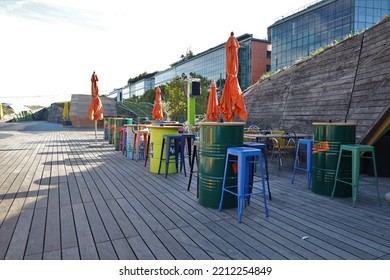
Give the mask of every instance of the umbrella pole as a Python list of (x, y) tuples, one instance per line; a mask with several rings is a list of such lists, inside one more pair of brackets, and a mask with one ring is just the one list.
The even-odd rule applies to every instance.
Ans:
[(97, 120), (95, 120), (95, 142), (97, 145)]

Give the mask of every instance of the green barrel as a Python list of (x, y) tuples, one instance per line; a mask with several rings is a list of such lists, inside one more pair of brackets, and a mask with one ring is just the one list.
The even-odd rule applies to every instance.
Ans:
[[(313, 160), (312, 179), (312, 191), (317, 194), (329, 196), (331, 195), (333, 188), (339, 153), (340, 144), (355, 144), (356, 128), (356, 124), (346, 123), (313, 123), (314, 135)], [(343, 157), (340, 163), (339, 172), (339, 177), (347, 178), (351, 178), (351, 159), (349, 158)], [(350, 185), (338, 181), (335, 196), (338, 197), (350, 197), (352, 194), (352, 190)]]
[[(227, 148), (230, 147), (237, 147), (243, 145), (243, 135), (244, 123), (238, 122), (228, 122), (224, 123), (208, 122), (200, 123), (200, 138), (199, 161), (199, 204), (212, 208), (218, 208), (221, 194), (226, 156)], [(237, 197), (229, 193), (225, 193), (222, 208), (232, 208), (237, 207)], [(232, 186), (237, 185), (237, 175), (233, 171), (232, 165), (229, 165), (228, 168), (226, 186)]]
[(119, 128), (123, 126), (123, 123), (124, 119), (122, 118), (116, 118), (115, 120), (115, 124), (114, 139), (114, 144), (113, 142), (116, 151), (119, 151), (120, 147), (120, 133)]

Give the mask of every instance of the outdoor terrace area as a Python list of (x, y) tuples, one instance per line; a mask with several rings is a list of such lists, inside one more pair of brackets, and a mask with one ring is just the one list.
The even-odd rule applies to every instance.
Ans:
[(270, 166), (270, 184), (273, 200), (268, 200), (269, 218), (265, 216), (262, 198), (254, 196), (244, 211), (242, 223), (237, 222), (237, 208), (220, 211), (200, 206), (196, 197), (196, 179), (193, 179), (191, 191), (187, 191), (188, 178), (182, 173), (169, 174), (166, 180), (164, 174), (159, 175), (150, 173), (143, 160), (137, 161), (126, 158), (103, 139), (103, 129), (98, 131), (98, 145), (95, 145), (94, 130), (74, 128), (46, 122), (26, 122), (22, 123), (0, 123), (0, 259), (102, 259), (141, 260), (154, 259), (160, 260), (177, 259), (245, 259), (298, 260), (337, 259), (390, 260), (390, 202), (384, 199), (384, 194), (390, 192), (390, 178), (379, 178), (382, 206), (377, 205), (374, 187), (360, 187), (356, 207), (352, 208), (352, 198), (331, 198), (316, 194), (307, 189), (305, 173), (298, 172), (293, 186), (291, 182), (292, 170), (284, 166), (278, 177), (276, 159)]

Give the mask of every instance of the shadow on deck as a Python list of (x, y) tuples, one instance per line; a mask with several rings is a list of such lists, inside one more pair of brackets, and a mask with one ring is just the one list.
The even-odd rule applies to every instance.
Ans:
[[(143, 161), (130, 160), (102, 140), (94, 147), (94, 131), (70, 128), (60, 129), (51, 124), (52, 128), (38, 133), (27, 133), (23, 131), (13, 132), (9, 129), (11, 136), (0, 140), (0, 259), (155, 259), (269, 259), (273, 260), (294, 259), (350, 259), (390, 259), (390, 202), (383, 199), (384, 194), (390, 191), (390, 178), (380, 178), (380, 188), (383, 206), (377, 206), (374, 188), (362, 187), (359, 191), (357, 207), (353, 209), (351, 198), (331, 198), (315, 194), (306, 188), (306, 178), (302, 172), (298, 172), (295, 184), (291, 184), (291, 169), (284, 167), (278, 177), (275, 163), (270, 165), (270, 183), (273, 200), (268, 202), (269, 218), (265, 217), (263, 206), (259, 197), (252, 197), (250, 206), (245, 208), (242, 223), (238, 223), (236, 209), (226, 209), (221, 212), (201, 206), (196, 199), (195, 179), (191, 191), (187, 191), (188, 178), (182, 173), (169, 174), (166, 180), (163, 175), (151, 174)], [(103, 140), (103, 131), (99, 131), (99, 138)]]

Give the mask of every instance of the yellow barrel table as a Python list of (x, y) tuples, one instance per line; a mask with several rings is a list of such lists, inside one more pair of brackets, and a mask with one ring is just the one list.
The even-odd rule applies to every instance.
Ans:
[[(162, 145), (163, 135), (178, 135), (180, 126), (157, 126), (151, 125), (147, 126), (150, 130), (150, 144), (149, 148), (150, 168), (150, 173), (158, 173)], [(175, 165), (171, 164), (168, 169), (168, 173), (175, 173), (176, 169)], [(161, 170), (164, 171), (165, 169), (165, 161), (163, 161), (161, 166)], [(166, 156), (165, 148), (163, 154), (163, 160)]]

